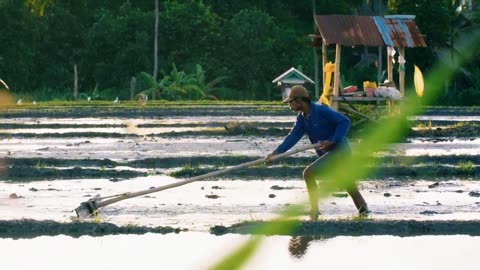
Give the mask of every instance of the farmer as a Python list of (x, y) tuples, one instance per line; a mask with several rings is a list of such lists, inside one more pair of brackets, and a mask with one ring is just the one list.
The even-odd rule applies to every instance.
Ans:
[[(302, 138), (306, 132), (312, 144), (320, 144), (316, 149), (319, 158), (303, 170), (303, 175), (309, 196), (311, 207), (310, 216), (313, 220), (317, 220), (319, 215), (318, 206), (318, 189), (316, 181), (316, 175), (323, 170), (329, 169), (324, 166), (327, 160), (335, 155), (340, 154), (350, 155), (351, 151), (349, 143), (346, 136), (350, 126), (350, 121), (347, 117), (324, 105), (312, 102), (306, 89), (300, 85), (292, 87), (288, 96), (283, 102), (288, 103), (291, 110), (298, 113), (296, 122), (291, 130), (280, 145), (271, 153), (266, 156), (267, 162), (271, 162), (274, 156), (287, 151), (291, 148)], [(351, 183), (345, 188), (351, 197), (359, 212), (360, 216), (364, 216), (368, 215), (368, 211), (367, 204), (358, 189), (355, 183)]]

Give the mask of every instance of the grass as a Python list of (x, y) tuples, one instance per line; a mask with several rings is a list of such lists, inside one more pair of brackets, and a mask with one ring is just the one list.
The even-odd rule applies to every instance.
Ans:
[(208, 172), (209, 172), (209, 170), (201, 168), (197, 166), (194, 166), (190, 164), (185, 164), (180, 170), (170, 173), (169, 176), (176, 177), (184, 178), (196, 176), (204, 174)]
[(36, 169), (41, 169), (46, 168), (46, 164), (42, 163), (42, 161), (38, 160), (35, 166)]
[[(239, 101), (229, 100), (211, 100), (171, 101), (161, 100), (149, 101), (144, 105), (140, 105), (138, 101), (121, 100), (117, 103), (113, 103), (113, 101), (101, 100), (89, 101), (83, 100), (71, 101), (67, 100), (61, 101), (46, 101), (33, 103), (33, 101), (23, 101), (21, 105), (17, 105), (12, 101), (16, 98), (13, 98), (10, 104), (4, 104), (3, 108), (35, 109), (50, 108), (55, 107), (60, 108), (64, 107), (68, 108), (77, 107), (100, 107), (123, 108), (133, 108), (180, 107), (185, 108), (189, 106), (210, 106), (214, 105), (227, 106), (261, 106), (259, 105), (268, 106), (279, 106), (280, 111), (284, 109), (284, 104), (279, 101), (247, 101), (243, 100)], [(270, 109), (262, 108), (259, 110), (266, 110), (270, 111)]]
[(474, 172), (475, 171), (474, 168), (472, 161), (460, 161), (458, 165), (458, 168), (461, 173), (467, 175), (472, 175)]

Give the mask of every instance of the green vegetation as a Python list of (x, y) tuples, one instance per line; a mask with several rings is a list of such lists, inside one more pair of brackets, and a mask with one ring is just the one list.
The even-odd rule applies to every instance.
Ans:
[(35, 166), (35, 169), (43, 169), (47, 166), (44, 164), (39, 160), (39, 162), (38, 160)]
[[(310, 41), (307, 35), (313, 33), (312, 1), (272, 0), (219, 1), (218, 0), (161, 1), (159, 38), (161, 71), (157, 74), (151, 74), (150, 79), (156, 75), (180, 78), (180, 89), (176, 79), (154, 79), (155, 87), (146, 80), (138, 80), (135, 91), (156, 91), (166, 99), (206, 99), (213, 95), (218, 99), (239, 100), (280, 100), (280, 93), (270, 81), (291, 66), (301, 67), (307, 75), (313, 74), (312, 49), (305, 45)], [(44, 100), (68, 101), (73, 99), (73, 67), (78, 65), (79, 81), (79, 97), (92, 96), (111, 101), (117, 97), (121, 100), (130, 100), (130, 78), (150, 73), (153, 68), (153, 1), (142, 0), (119, 3), (113, 0), (37, 1), (0, 0), (0, 23), (2, 30), (0, 37), (0, 78), (8, 83), (15, 97), (30, 102)], [(419, 103), (412, 89), (408, 89), (406, 99), (400, 106), (400, 114), (381, 121), (382, 132), (378, 132), (378, 126), (367, 126), (362, 133), (361, 142), (356, 148), (357, 154), (350, 158), (342, 157), (331, 161), (330, 170), (320, 176), (328, 180), (321, 191), (323, 197), (340, 187), (371, 175), (374, 168), (362, 165), (372, 163), (372, 154), (386, 147), (389, 143), (403, 139), (409, 130), (405, 117), (421, 113), (421, 104), (472, 105), (480, 98), (479, 32), (477, 10), (457, 15), (454, 11), (459, 1), (430, 1), (388, 0), (389, 13), (415, 14), (420, 30), (427, 38), (429, 48), (407, 51), (407, 72), (416, 63), (426, 74), (426, 95)], [(254, 227), (251, 232), (261, 234), (280, 234), (294, 231), (300, 227), (299, 221), (282, 222), (285, 218), (297, 216), (304, 211), (303, 206), (293, 205), (284, 210), (280, 218)], [(216, 264), (212, 269), (240, 269), (255, 253), (264, 238), (253, 236), (249, 241)], [(318, 14), (353, 14), (364, 1), (314, 1)], [(343, 66), (344, 81), (353, 81), (366, 71), (353, 68), (358, 61), (354, 57), (364, 48), (350, 48), (344, 58), (350, 64)], [(219, 87), (210, 93), (205, 88), (191, 87), (201, 85), (200, 81), (185, 83), (197, 73), (199, 65), (204, 70), (205, 82), (219, 81)], [(474, 168), (470, 162), (459, 163), (460, 169), (468, 173)], [(445, 56), (455, 56), (453, 61), (445, 63)], [(464, 18), (469, 22), (465, 25), (458, 22)]]
[[(447, 0), (431, 1), (388, 0), (381, 1), (339, 0), (335, 1), (251, 0), (242, 1), (194, 0), (159, 0), (158, 55), (159, 71), (154, 75), (155, 2), (151, 0), (70, 0), (64, 1), (0, 0), (0, 24), (2, 28), (0, 39), (0, 78), (8, 84), (16, 100), (21, 99), (25, 102), (54, 101), (74, 101), (74, 65), (78, 73), (78, 99), (85, 100), (129, 100), (142, 92), (149, 94), (149, 99), (183, 100), (192, 99), (251, 100), (280, 100), (280, 90), (270, 81), (291, 67), (300, 68), (309, 78), (314, 78), (314, 66), (309, 35), (314, 33), (312, 14), (351, 14), (368, 15), (381, 13), (390, 14), (414, 14), (420, 30), (425, 37), (428, 47), (423, 49), (406, 49), (407, 74), (411, 74), (414, 63), (426, 73), (430, 72), (436, 60), (444, 61), (461, 53), (460, 47), (462, 38), (471, 34), (478, 26), (477, 11), (464, 9), (461, 13), (455, 12), (460, 2)], [(449, 80), (449, 86), (436, 102), (440, 104), (474, 105), (480, 96), (479, 58), (474, 58)], [(342, 54), (342, 81), (348, 85), (376, 75), (377, 71), (373, 66), (376, 48), (346, 48)], [(406, 76), (407, 86), (412, 86), (412, 77)], [(133, 91), (131, 89), (133, 76), (137, 79)], [(437, 53), (446, 47), (448, 55)]]
[(409, 135), (417, 137), (452, 137), (450, 138), (457, 137), (477, 137), (480, 131), (480, 127), (477, 123), (467, 122), (462, 123), (456, 123), (452, 125), (440, 126), (432, 126), (430, 123), (429, 126), (418, 125), (417, 129), (411, 130)]
[(460, 172), (466, 175), (473, 175), (475, 172), (475, 168), (472, 161), (460, 161), (458, 165)]
[(170, 176), (174, 177), (183, 178), (187, 178), (199, 175), (202, 175), (209, 172), (209, 170), (205, 169), (206, 168), (195, 167), (190, 164), (183, 166), (180, 170), (170, 173)]

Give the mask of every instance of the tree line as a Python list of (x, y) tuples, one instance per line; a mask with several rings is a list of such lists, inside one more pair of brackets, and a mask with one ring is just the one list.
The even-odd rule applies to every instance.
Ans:
[[(22, 94), (37, 100), (74, 100), (74, 68), (78, 77), (78, 98), (90, 97), (105, 99), (117, 96), (121, 99), (131, 99), (132, 77), (136, 93), (143, 92), (161, 99), (247, 99), (280, 100), (280, 91), (270, 81), (293, 66), (300, 69), (312, 79), (314, 72), (313, 52), (308, 35), (315, 33), (313, 14), (357, 14), (361, 15), (394, 14), (416, 14), (416, 22), (425, 38), (429, 48), (407, 50), (407, 69), (416, 64), (426, 71), (439, 59), (438, 51), (443, 48), (454, 50), (455, 39), (463, 28), (477, 25), (475, 17), (459, 16), (458, 7), (462, 1), (440, 0), (431, 1), (427, 0), (412, 1), (404, 0), (377, 1), (345, 0), (248, 0), (236, 1), (206, 0), (160, 0), (157, 13), (154, 0), (117, 1), (113, 0), (0, 0), (0, 77), (16, 95)], [(466, 67), (450, 85), (462, 89), (463, 97), (457, 91), (454, 98), (443, 98), (439, 102), (464, 103), (473, 97), (480, 97), (479, 59), (474, 63)], [(371, 65), (357, 65), (364, 51), (360, 48), (348, 48), (342, 52), (342, 72), (345, 83), (359, 84), (360, 80), (376, 74)], [(155, 31), (158, 31), (157, 45), (158, 51), (154, 55)], [(158, 71), (154, 72), (155, 58), (158, 64)], [(158, 28), (156, 29), (156, 13), (158, 17)]]

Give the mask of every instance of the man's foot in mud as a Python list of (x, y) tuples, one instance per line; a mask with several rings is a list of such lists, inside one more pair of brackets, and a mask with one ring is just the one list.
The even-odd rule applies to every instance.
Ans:
[(362, 206), (358, 209), (359, 213), (359, 218), (368, 218), (370, 213), (371, 213), (368, 208), (367, 206)]

